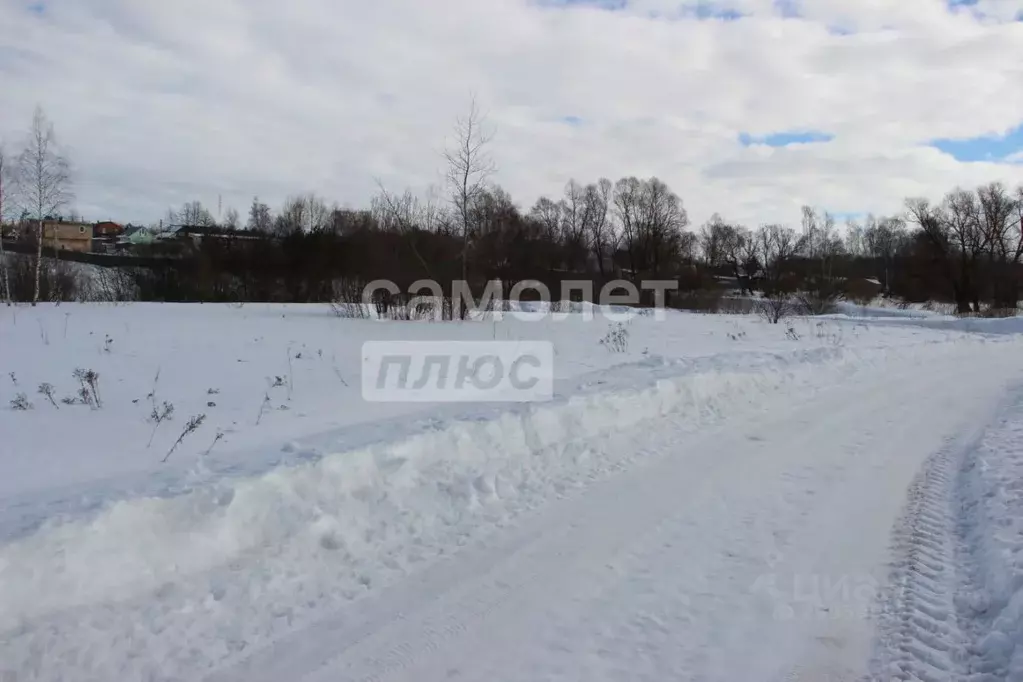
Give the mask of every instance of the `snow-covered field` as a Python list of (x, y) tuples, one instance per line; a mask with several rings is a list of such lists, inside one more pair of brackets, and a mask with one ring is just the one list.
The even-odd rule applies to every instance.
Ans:
[[(902, 317), (849, 308), (832, 317), (767, 324), (753, 317), (668, 313), (665, 320), (639, 315), (626, 322), (628, 348), (616, 353), (600, 343), (613, 323), (572, 313), (446, 323), (338, 319), (326, 306), (68, 305), (0, 309), (0, 680), (440, 680), (665, 680), (1008, 679), (1023, 680), (1014, 645), (1023, 637), (1023, 581), (1012, 557), (1023, 550), (1019, 451), (1011, 436), (1023, 429), (1023, 345), (1017, 320), (957, 320), (938, 315)], [(535, 405), (367, 403), (360, 394), (361, 344), (374, 340), (553, 342), (556, 398)], [(96, 371), (101, 406), (63, 403), (80, 389), (75, 369)], [(163, 461), (192, 416), (206, 419)], [(167, 402), (174, 417), (156, 425), (148, 416)], [(38, 388), (53, 385), (56, 406)], [(22, 392), (31, 409), (12, 408)]]

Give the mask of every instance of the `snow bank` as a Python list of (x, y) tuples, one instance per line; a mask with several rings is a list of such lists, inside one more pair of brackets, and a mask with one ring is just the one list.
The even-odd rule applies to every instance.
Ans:
[(630, 369), (669, 376), (646, 387), (615, 391), (596, 390), (545, 404), (506, 411), (491, 419), (443, 423), (423, 433), (383, 441), (361, 449), (330, 454), (316, 462), (276, 468), (260, 476), (222, 482), (168, 499), (146, 498), (119, 501), (93, 519), (49, 523), (35, 535), (0, 548), (0, 630), (21, 617), (33, 618), (52, 610), (124, 597), (159, 587), (164, 582), (224, 564), (249, 551), (284, 545), (311, 531), (322, 548), (358, 548), (360, 553), (375, 551), (362, 536), (377, 523), (382, 534), (394, 534), (398, 528), (383, 528), (399, 509), (406, 517), (408, 536), (452, 521), (484, 500), (528, 494), (532, 485), (557, 477), (574, 478), (575, 463), (560, 456), (570, 443), (609, 433), (670, 412), (691, 415), (694, 424), (756, 404), (785, 384), (810, 380), (825, 362), (834, 361), (830, 376), (852, 367), (850, 355), (835, 348), (787, 356), (755, 355), (715, 358), (689, 363), (670, 363), (656, 359)]
[(884, 305), (888, 301), (881, 300), (862, 305), (847, 301), (841, 301), (835, 304), (836, 313), (847, 315), (851, 317), (872, 318), (926, 319), (946, 317), (943, 313), (937, 313), (917, 307), (900, 307), (896, 305)]
[[(997, 318), (957, 318), (929, 317), (927, 318), (900, 318), (878, 319), (870, 318), (871, 323), (881, 325), (915, 326), (924, 329), (975, 334), (1000, 335), (1013, 335), (1023, 333), (1023, 317)], [(836, 316), (830, 316), (833, 320)]]
[(258, 476), (220, 480), (176, 497), (122, 499), (92, 518), (50, 523), (35, 533), (0, 548), (0, 661), (40, 679), (63, 679), (75, 660), (101, 679), (173, 679), (188, 678), (290, 628), (386, 584), (522, 513), (625, 464), (623, 458), (642, 456), (601, 450), (600, 436), (671, 413), (697, 428), (725, 415), (736, 417), (794, 391), (811, 392), (871, 367), (881, 371), (891, 362), (938, 362), (960, 344), (922, 344), (897, 350), (829, 347), (784, 354), (740, 353), (673, 362), (652, 358), (622, 370), (617, 380), (601, 379), (550, 404), (523, 407), (479, 420), (441, 421), (432, 429), (347, 451), (335, 451), (314, 462), (278, 467)]
[[(610, 352), (600, 342), (617, 323), (597, 315), (535, 313), (535, 320), (512, 316), (461, 323), (395, 322), (337, 318), (327, 305), (62, 304), (58, 306), (0, 308), (0, 426), (0, 542), (31, 533), (46, 519), (93, 514), (117, 499), (178, 495), (226, 476), (256, 476), (282, 464), (300, 463), (407, 433), (407, 425), (468, 416), (429, 405), (369, 403), (362, 399), (359, 380), (362, 344), (373, 340), (472, 341), (545, 340), (555, 345), (555, 387), (562, 396), (574, 394), (579, 385), (600, 383), (607, 390), (619, 369), (631, 383), (648, 381), (645, 366), (655, 357), (671, 363), (713, 356), (802, 352), (839, 346), (852, 350), (917, 345), (923, 340), (948, 341), (966, 336), (962, 332), (888, 326), (857, 320), (794, 319), (772, 326), (753, 316), (697, 315), (668, 311), (664, 320), (640, 314), (625, 323), (629, 343), (624, 352)], [(51, 405), (36, 389), (44, 382), (54, 385), (57, 402), (79, 389), (71, 374), (79, 367), (97, 371), (104, 405), (99, 411), (83, 405)], [(188, 416), (206, 414), (204, 425), (181, 445), (167, 464), (161, 461), (181, 432)], [(150, 395), (174, 405), (176, 418), (154, 429)], [(21, 392), (35, 409), (15, 412), (8, 405)], [(476, 409), (471, 418), (492, 417), (492, 410)], [(265, 396), (273, 407), (259, 418)], [(224, 434), (208, 454), (218, 432)]]
[(987, 672), (991, 679), (1023, 681), (1023, 444), (1023, 399), (995, 427), (986, 433), (977, 451), (969, 456), (961, 473), (963, 517), (961, 523), (968, 574), (957, 598), (957, 609), (964, 615), (973, 644), (968, 650), (972, 672)]

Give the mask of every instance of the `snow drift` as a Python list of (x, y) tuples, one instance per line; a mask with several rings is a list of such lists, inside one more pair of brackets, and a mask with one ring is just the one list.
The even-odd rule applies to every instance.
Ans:
[(439, 421), (434, 427), (296, 465), (280, 466), (258, 476), (220, 480), (175, 497), (124, 499), (89, 518), (49, 523), (33, 534), (0, 547), (0, 658), (16, 670), (33, 671), (28, 677), (60, 679), (62, 665), (101, 650), (106, 661), (90, 661), (100, 678), (174, 678), (191, 675), (396, 579), (555, 496), (566, 494), (644, 454), (608, 452), (599, 447), (601, 436), (672, 413), (697, 428), (724, 416), (739, 417), (793, 391), (813, 392), (868, 368), (882, 369), (890, 363), (932, 363), (962, 344), (997, 346), (997, 341), (963, 341), (897, 348), (849, 350), (838, 346), (787, 354), (738, 353), (681, 361), (652, 358), (595, 377), (552, 403), (521, 407), (478, 418)]

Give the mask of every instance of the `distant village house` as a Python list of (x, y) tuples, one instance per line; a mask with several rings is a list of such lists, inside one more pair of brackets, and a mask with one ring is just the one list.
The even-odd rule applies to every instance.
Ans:
[(95, 223), (93, 227), (93, 234), (94, 238), (111, 238), (120, 236), (125, 230), (124, 226), (118, 223), (111, 221), (103, 221)]
[[(92, 251), (93, 224), (59, 219), (43, 219), (42, 224), (43, 246), (64, 250), (82, 252), (88, 252)], [(38, 232), (39, 220), (29, 219), (24, 224), (22, 237), (27, 240), (34, 241)]]

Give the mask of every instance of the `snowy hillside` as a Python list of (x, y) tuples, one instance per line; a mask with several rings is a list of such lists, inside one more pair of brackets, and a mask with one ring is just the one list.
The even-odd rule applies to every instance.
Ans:
[[(899, 673), (901, 679), (960, 679), (961, 667), (1023, 680), (1015, 649), (1019, 630), (1016, 566), (1003, 558), (1017, 549), (998, 514), (1017, 521), (1013, 461), (1005, 435), (1018, 426), (1023, 347), (1015, 320), (833, 316), (767, 324), (754, 317), (680, 314), (631, 317), (621, 346), (601, 343), (619, 323), (575, 313), (444, 323), (340, 319), (326, 306), (74, 305), (0, 308), (0, 672), (19, 680), (578, 679), (833, 680)], [(373, 403), (362, 400), (360, 378), (362, 343), (376, 341), (551, 341), (554, 351), (555, 399), (530, 405)], [(93, 384), (74, 378), (76, 369), (95, 372)], [(904, 587), (922, 573), (936, 584)]]

